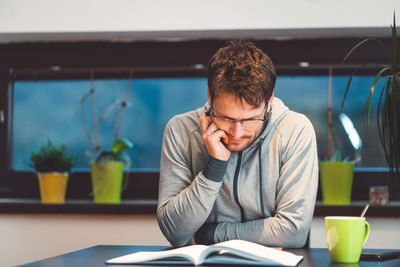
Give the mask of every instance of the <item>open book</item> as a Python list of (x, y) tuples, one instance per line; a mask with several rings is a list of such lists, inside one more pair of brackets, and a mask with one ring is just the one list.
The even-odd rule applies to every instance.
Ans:
[(240, 240), (231, 240), (208, 246), (204, 245), (193, 245), (169, 250), (146, 252), (138, 252), (115, 258), (106, 261), (107, 264), (135, 264), (139, 263), (156, 264), (192, 264), (196, 265), (205, 264), (236, 264), (255, 265), (296, 266), (303, 258), (303, 256), (299, 256), (289, 252), (281, 251), (276, 249), (263, 246), (252, 242)]

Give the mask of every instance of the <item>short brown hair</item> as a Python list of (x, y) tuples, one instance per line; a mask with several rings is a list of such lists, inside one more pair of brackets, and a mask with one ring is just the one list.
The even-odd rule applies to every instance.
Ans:
[(261, 49), (257, 48), (253, 42), (242, 40), (229, 41), (228, 45), (217, 50), (210, 60), (208, 67), (208, 84), (211, 101), (221, 93), (232, 93), (242, 100), (255, 107), (259, 107), (263, 103), (267, 103), (271, 96), (275, 85), (276, 77), (275, 68), (271, 60)]

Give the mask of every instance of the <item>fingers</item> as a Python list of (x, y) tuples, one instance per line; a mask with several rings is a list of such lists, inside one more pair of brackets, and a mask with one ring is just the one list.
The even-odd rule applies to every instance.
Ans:
[(208, 127), (204, 133), (207, 136), (209, 136), (218, 131), (222, 131), (215, 125), (216, 124), (212, 122)]
[(201, 133), (204, 134), (208, 128), (211, 123), (212, 123), (212, 119), (210, 117), (206, 116), (201, 116), (199, 119), (201, 129)]
[[(218, 131), (222, 131), (215, 125), (210, 117), (206, 116), (202, 116), (201, 118), (200, 116), (200, 121), (201, 131), (203, 139), (205, 139), (211, 136)], [(215, 138), (212, 139), (215, 140)]]
[(224, 133), (222, 137), (222, 140), (225, 145), (227, 145), (229, 143), (229, 139), (227, 134), (225, 133), (227, 132), (222, 132)]
[(226, 145), (228, 142), (228, 137), (226, 133), (222, 130), (217, 129), (217, 130), (212, 132), (212, 133), (208, 135), (210, 140), (214, 142), (221, 142), (221, 138)]
[(227, 149), (226, 144), (228, 144), (229, 140), (228, 136), (225, 131), (222, 130), (217, 127), (210, 117), (203, 116), (198, 120), (200, 121), (201, 133), (202, 138), (207, 150), (209, 155), (217, 159), (224, 160), (224, 161), (229, 160), (230, 155), (230, 151)]
[(209, 155), (217, 159), (225, 161), (229, 160), (229, 159), (231, 152), (227, 149), (226, 145), (228, 144), (228, 137), (226, 133), (222, 130), (216, 130), (218, 131), (214, 131), (211, 135), (207, 136), (207, 140), (205, 142)]

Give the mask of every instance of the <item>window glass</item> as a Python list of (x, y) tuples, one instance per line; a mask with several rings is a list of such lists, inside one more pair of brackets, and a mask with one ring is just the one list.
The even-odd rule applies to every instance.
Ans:
[[(30, 150), (35, 150), (49, 138), (55, 143), (65, 143), (68, 151), (74, 154), (77, 168), (88, 168), (90, 162), (95, 155), (94, 149), (91, 147), (83, 128), (81, 106), (81, 98), (90, 91), (91, 81), (68, 81), (39, 81), (33, 82), (27, 81), (15, 82), (14, 89), (14, 100), (12, 160), (12, 168), (17, 169), (26, 168)], [(132, 161), (131, 168), (145, 170), (159, 169), (160, 151), (162, 140), (163, 130), (168, 120), (176, 114), (189, 111), (202, 105), (207, 101), (206, 84), (206, 78), (184, 78), (174, 79), (135, 79), (131, 81), (126, 110), (123, 117), (120, 135), (121, 138), (127, 138), (134, 143), (134, 148), (129, 151)], [(97, 117), (108, 114), (105, 120), (99, 124), (99, 143), (105, 149), (110, 149), (113, 142), (119, 119), (120, 104), (108, 113), (108, 109), (115, 103), (123, 99), (128, 82), (127, 80), (96, 80), (94, 84), (95, 88), (95, 100)], [(93, 140), (94, 138), (92, 101), (90, 96), (84, 100), (84, 115)]]
[[(82, 97), (90, 91), (91, 80), (66, 80), (64, 81), (18, 81), (14, 83), (12, 147), (12, 168), (19, 170), (28, 168), (29, 151), (35, 150), (49, 138), (55, 143), (65, 143), (67, 150), (75, 155), (76, 168), (88, 168), (89, 163), (95, 154), (83, 129), (81, 102)], [(167, 122), (172, 116), (192, 110), (204, 104), (207, 100), (207, 78), (158, 78), (156, 79), (135, 79), (131, 81), (128, 98), (128, 105), (125, 110), (120, 134), (120, 138), (127, 138), (133, 142), (135, 146), (129, 153), (132, 159), (132, 169), (144, 171), (149, 170), (155, 171), (159, 170), (159, 164), (163, 131)], [(355, 150), (338, 118), (342, 99), (348, 78), (343, 76), (335, 76), (332, 83), (333, 127), (334, 140), (337, 148), (341, 150), (343, 157), (352, 160), (358, 155), (361, 159), (358, 166), (377, 167), (385, 167), (384, 155), (380, 146), (375, 119), (376, 109), (373, 108), (370, 128), (366, 130), (366, 100), (374, 77), (354, 77), (344, 111), (353, 122), (356, 129), (362, 140), (361, 150)], [(316, 131), (319, 157), (323, 159), (327, 157), (328, 76), (278, 76), (275, 95), (283, 100), (290, 109), (303, 113), (311, 120)], [(123, 100), (128, 83), (127, 79), (104, 80), (94, 80), (96, 109), (97, 115), (108, 114), (105, 120), (99, 124), (99, 136), (100, 144), (104, 149), (109, 149), (113, 141), (119, 118), (120, 104), (109, 113), (108, 109), (116, 102)], [(84, 118), (94, 139), (92, 104), (90, 95), (84, 102)], [(373, 107), (375, 108), (383, 82), (380, 82), (377, 87), (373, 101)]]
[[(370, 124), (368, 129), (366, 123), (367, 100), (374, 77), (363, 76), (353, 77), (350, 89), (342, 112), (341, 107), (342, 101), (348, 80), (348, 76), (334, 76), (332, 79), (332, 133), (335, 148), (340, 151), (343, 159), (347, 159), (352, 161), (357, 159), (356, 166), (369, 167), (388, 167), (384, 156), (384, 152), (381, 147), (377, 130), (376, 119), (376, 110), (381, 90), (385, 82), (383, 79), (378, 82), (372, 99)], [(311, 121), (316, 131), (318, 147), (318, 153), (320, 160), (326, 160), (328, 153), (328, 94), (329, 80), (327, 76), (285, 76), (278, 77), (274, 95), (283, 99), (286, 105), (291, 109), (307, 115)], [(361, 146), (358, 150), (354, 148), (338, 116), (344, 112), (351, 120), (362, 142)]]

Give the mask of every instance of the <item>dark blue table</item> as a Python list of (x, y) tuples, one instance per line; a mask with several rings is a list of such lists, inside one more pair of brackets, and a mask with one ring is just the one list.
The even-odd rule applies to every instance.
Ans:
[[(104, 262), (108, 259), (139, 251), (154, 251), (168, 248), (164, 246), (126, 246), (104, 245), (100, 245), (80, 250), (66, 254), (50, 258), (24, 265), (23, 266), (35, 267), (56, 266), (106, 266)], [(325, 248), (306, 248), (304, 249), (289, 249), (285, 250), (299, 255), (303, 255), (304, 257), (303, 261), (297, 266), (302, 267), (306, 266), (317, 267), (343, 267), (347, 266), (356, 267), (367, 267), (371, 266), (390, 267), (400, 267), (400, 258), (393, 260), (378, 262), (374, 262), (360, 261), (359, 263), (351, 264), (343, 264), (331, 262), (328, 250)], [(366, 249), (365, 252), (383, 252), (389, 250), (376, 250)], [(146, 263), (146, 267), (153, 266)], [(154, 266), (167, 266), (165, 265), (153, 265)], [(108, 265), (114, 267), (115, 265)]]

